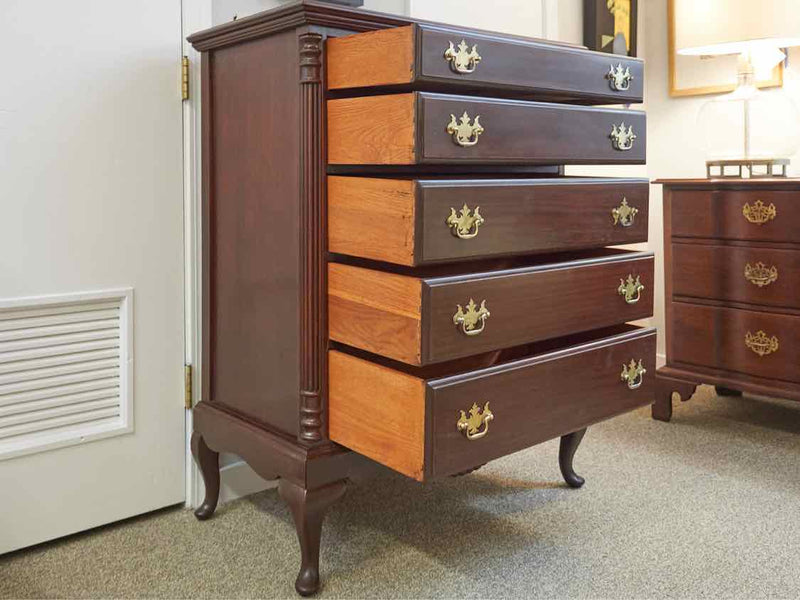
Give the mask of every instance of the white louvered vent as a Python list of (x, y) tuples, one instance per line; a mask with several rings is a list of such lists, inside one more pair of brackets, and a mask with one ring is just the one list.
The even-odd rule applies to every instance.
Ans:
[(132, 431), (132, 289), (84, 294), (8, 300), (0, 300), (0, 460)]

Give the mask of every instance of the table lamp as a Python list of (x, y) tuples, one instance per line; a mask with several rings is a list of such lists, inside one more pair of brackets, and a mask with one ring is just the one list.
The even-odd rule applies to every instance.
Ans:
[(682, 16), (675, 26), (677, 52), (683, 55), (706, 56), (738, 54), (737, 88), (731, 93), (709, 101), (702, 107), (698, 116), (698, 129), (705, 134), (708, 177), (744, 177), (785, 176), (789, 158), (797, 149), (800, 142), (800, 115), (793, 101), (781, 91), (762, 92), (755, 87), (755, 73), (772, 69), (786, 57), (781, 49), (800, 44), (800, 0), (675, 0), (676, 15)]

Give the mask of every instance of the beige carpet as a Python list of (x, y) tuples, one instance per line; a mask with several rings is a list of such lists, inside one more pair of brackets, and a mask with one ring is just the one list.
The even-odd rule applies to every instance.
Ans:
[[(691, 402), (677, 406), (671, 425), (653, 421), (645, 409), (591, 428), (576, 456), (576, 470), (588, 480), (580, 491), (563, 486), (557, 467), (557, 441), (494, 462), (469, 476), (423, 485), (386, 472), (369, 484), (354, 485), (328, 516), (323, 542), (323, 597), (362, 598), (763, 598), (800, 598), (800, 403), (750, 398), (715, 398), (710, 388), (702, 388)], [(0, 558), (0, 597), (147, 597), (170, 598), (292, 597), (299, 553), (289, 515), (274, 489), (221, 507), (213, 520), (200, 524), (184, 509), (171, 509)]]

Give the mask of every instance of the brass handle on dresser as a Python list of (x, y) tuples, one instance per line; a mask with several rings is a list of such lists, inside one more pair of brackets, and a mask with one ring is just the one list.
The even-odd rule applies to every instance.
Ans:
[(643, 367), (641, 358), (638, 362), (634, 359), (632, 359), (628, 365), (624, 364), (622, 370), (620, 378), (623, 381), (627, 383), (627, 387), (632, 390), (639, 388), (643, 382), (643, 375), (648, 371)]
[[(482, 301), (479, 308), (471, 297), (465, 311), (461, 305), (457, 305), (457, 310), (453, 317), (453, 323), (461, 328), (462, 332), (468, 336), (476, 336), (484, 331), (486, 319), (490, 316), (490, 312), (485, 307), (486, 300)], [(480, 328), (476, 327), (480, 322)]]
[(627, 151), (632, 149), (634, 140), (638, 137), (634, 132), (632, 125), (626, 128), (625, 123), (623, 122), (618, 126), (615, 124), (612, 125), (612, 130), (609, 136), (612, 142), (612, 145), (615, 150), (622, 151)]
[(484, 224), (485, 220), (479, 211), (481, 207), (476, 207), (473, 213), (471, 212), (466, 202), (457, 214), (455, 209), (451, 207), (451, 212), (445, 223), (450, 227), (452, 234), (460, 239), (467, 240), (477, 237), (480, 225)]
[(462, 147), (468, 147), (475, 146), (478, 142), (479, 137), (485, 130), (479, 120), (481, 115), (477, 115), (471, 124), (470, 119), (466, 110), (461, 117), (457, 120), (454, 114), (451, 114), (451, 119), (446, 128), (447, 133), (453, 137), (453, 142)]
[(779, 339), (775, 336), (768, 336), (763, 330), (759, 330), (756, 334), (752, 334), (749, 330), (746, 334), (745, 339), (745, 345), (756, 354), (761, 357), (778, 351), (779, 347)]
[(463, 410), (460, 410), (460, 416), (457, 422), (457, 430), (464, 433), (468, 440), (473, 441), (484, 437), (488, 432), (488, 423), (494, 418), (493, 414), (489, 408), (489, 402), (486, 403), (482, 411), (478, 405), (474, 403), (469, 411), (468, 417)]
[(452, 41), (449, 41), (449, 46), (444, 53), (444, 57), (448, 62), (451, 68), (455, 73), (462, 74), (470, 74), (474, 72), (478, 64), (482, 59), (477, 50), (476, 44), (470, 49), (466, 41), (462, 39), (457, 48), (457, 50)]
[(633, 78), (630, 72), (629, 66), (624, 69), (620, 62), (616, 68), (611, 64), (609, 72), (605, 75), (609, 80), (609, 84), (612, 90), (617, 91), (628, 91), (630, 86), (630, 82)]
[(611, 212), (614, 226), (619, 225), (623, 227), (631, 227), (634, 223), (635, 217), (638, 212), (638, 208), (632, 207), (628, 204), (627, 200), (624, 196), (619, 207), (613, 208)]
[(758, 262), (754, 265), (747, 263), (745, 267), (744, 274), (745, 278), (751, 283), (759, 287), (765, 287), (775, 282), (778, 278), (778, 271), (776, 266), (767, 267), (763, 262)]
[(634, 278), (632, 274), (629, 274), (627, 279), (620, 279), (620, 284), (617, 290), (619, 295), (623, 296), (627, 304), (636, 304), (640, 299), (641, 293), (646, 287), (641, 283), (639, 275)]
[(777, 215), (777, 211), (775, 205), (771, 202), (767, 207), (761, 200), (757, 200), (752, 206), (748, 203), (745, 203), (742, 210), (744, 216), (748, 222), (759, 225), (763, 225), (769, 221), (775, 219)]

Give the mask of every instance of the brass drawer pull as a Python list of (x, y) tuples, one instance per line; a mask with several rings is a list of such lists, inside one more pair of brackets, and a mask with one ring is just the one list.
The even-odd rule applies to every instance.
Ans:
[(637, 136), (634, 132), (632, 126), (625, 127), (624, 121), (618, 126), (615, 124), (612, 125), (612, 131), (609, 136), (612, 142), (613, 148), (619, 151), (628, 151), (633, 147), (633, 143)]
[(619, 295), (623, 296), (627, 304), (636, 304), (640, 299), (641, 293), (646, 287), (641, 283), (639, 275), (634, 278), (632, 274), (629, 274), (627, 279), (620, 279), (620, 284), (617, 290)]
[(449, 40), (449, 47), (444, 53), (444, 57), (448, 62), (451, 68), (455, 73), (462, 74), (470, 74), (474, 72), (478, 64), (482, 59), (477, 50), (476, 44), (470, 49), (466, 41), (462, 39), (458, 46), (458, 49), (455, 48), (453, 42)]
[(624, 69), (620, 62), (616, 68), (611, 64), (609, 72), (605, 75), (609, 80), (609, 84), (612, 90), (617, 91), (628, 91), (630, 86), (630, 82), (633, 78), (630, 72), (629, 66)]
[(775, 205), (771, 202), (767, 207), (761, 200), (757, 200), (752, 207), (749, 203), (745, 203), (742, 210), (744, 216), (748, 222), (759, 225), (763, 225), (769, 221), (775, 219), (777, 215), (777, 211)]
[(620, 379), (627, 383), (628, 388), (632, 390), (639, 388), (643, 382), (643, 375), (648, 371), (643, 367), (641, 358), (638, 362), (634, 359), (632, 359), (628, 365), (623, 364), (623, 368), (621, 374)]
[(457, 422), (457, 430), (464, 433), (468, 440), (473, 441), (484, 437), (488, 432), (488, 423), (493, 420), (493, 414), (489, 408), (489, 402), (486, 402), (482, 412), (478, 404), (474, 403), (469, 411), (469, 418), (462, 409), (460, 412), (460, 417)]
[(632, 207), (628, 204), (627, 200), (624, 196), (619, 207), (613, 208), (611, 212), (614, 226), (619, 225), (623, 227), (631, 227), (634, 223), (635, 217), (638, 212), (638, 208)]
[(451, 119), (446, 129), (447, 133), (453, 136), (454, 143), (462, 147), (468, 147), (475, 146), (478, 142), (478, 138), (485, 130), (479, 120), (481, 115), (476, 115), (474, 122), (470, 125), (470, 119), (466, 110), (457, 122), (455, 115), (451, 114)]
[(776, 266), (767, 267), (763, 262), (758, 262), (754, 265), (747, 263), (745, 267), (744, 274), (745, 278), (754, 285), (761, 287), (765, 287), (775, 282), (778, 278), (778, 271)]
[(779, 339), (775, 336), (769, 337), (763, 330), (759, 330), (755, 335), (748, 331), (745, 337), (745, 345), (755, 353), (761, 357), (778, 351), (779, 347)]
[(465, 203), (459, 213), (457, 214), (455, 209), (451, 207), (451, 212), (446, 222), (454, 236), (464, 240), (472, 239), (478, 235), (480, 225), (484, 224), (485, 220), (479, 212), (480, 207), (476, 207), (473, 214), (470, 210), (466, 203)]
[[(484, 331), (486, 319), (490, 316), (490, 312), (486, 309), (485, 304), (486, 300), (482, 301), (479, 308), (471, 297), (465, 311), (461, 305), (457, 305), (457, 310), (453, 317), (453, 323), (461, 328), (462, 332), (468, 336), (476, 336)], [(480, 321), (480, 328), (476, 327)]]

